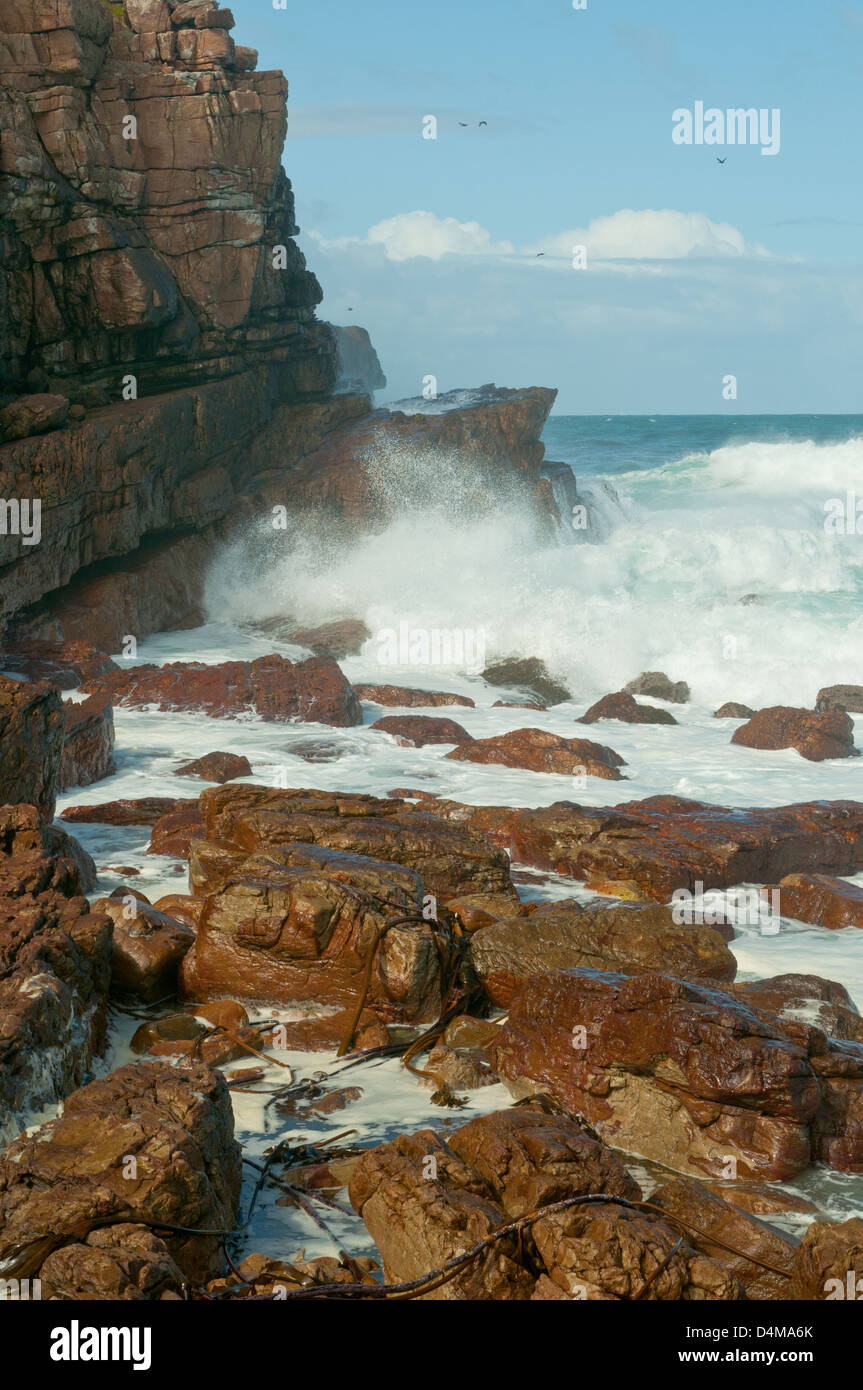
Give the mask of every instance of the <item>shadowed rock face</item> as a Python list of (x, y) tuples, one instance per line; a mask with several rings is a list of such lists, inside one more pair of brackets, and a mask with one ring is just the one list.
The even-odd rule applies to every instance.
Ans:
[(49, 820), (53, 815), (57, 783), (65, 736), (65, 720), (63, 706), (56, 690), (0, 676), (0, 804), (32, 803)]

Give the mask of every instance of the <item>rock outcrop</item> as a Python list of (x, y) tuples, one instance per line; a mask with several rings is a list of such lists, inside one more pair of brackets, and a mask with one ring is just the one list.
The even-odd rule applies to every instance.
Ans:
[(846, 711), (835, 704), (822, 713), (790, 707), (773, 707), (762, 709), (732, 734), (731, 743), (739, 746), (769, 750), (793, 748), (809, 762), (860, 755), (854, 743), (854, 723)]

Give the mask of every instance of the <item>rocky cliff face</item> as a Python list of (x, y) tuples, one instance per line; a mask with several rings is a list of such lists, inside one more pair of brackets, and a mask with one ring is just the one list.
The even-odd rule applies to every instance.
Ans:
[(140, 396), (233, 374), (259, 362), (292, 362), (302, 393), (327, 392), (335, 378), (335, 351), (328, 328), (313, 321), (321, 290), (296, 246), (293, 195), (280, 161), (286, 133), (286, 81), (280, 72), (253, 72), (258, 56), (231, 39), (232, 13), (212, 0), (132, 0), (110, 5), (104, 0), (4, 0), (0, 10), (0, 175), (0, 313), (5, 329), (0, 347), (0, 391), (52, 390), (87, 406), (127, 398), (133, 376)]

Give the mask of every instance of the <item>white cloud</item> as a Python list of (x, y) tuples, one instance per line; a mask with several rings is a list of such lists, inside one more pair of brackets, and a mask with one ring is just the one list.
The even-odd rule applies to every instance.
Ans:
[(758, 244), (748, 244), (740, 231), (731, 224), (714, 222), (703, 213), (670, 210), (624, 210), (592, 220), (587, 226), (549, 235), (533, 244), (518, 249), (508, 240), (494, 241), (490, 232), (476, 221), (462, 222), (452, 217), (440, 218), (431, 212), (417, 210), (387, 218), (371, 228), (365, 238), (350, 237), (328, 240), (312, 232), (317, 242), (326, 250), (341, 250), (361, 246), (381, 247), (388, 261), (400, 262), (420, 258), (438, 261), (447, 255), (481, 257), (491, 260), (503, 257), (534, 259), (540, 254), (552, 262), (561, 259), (570, 265), (574, 247), (585, 245), (590, 262), (636, 261), (640, 262), (768, 256), (768, 252)]
[(490, 233), (475, 221), (463, 223), (452, 217), (439, 218), (431, 212), (414, 211), (389, 218), (370, 228), (367, 239), (369, 243), (383, 246), (389, 260), (400, 261), (422, 256), (437, 261), (447, 254), (493, 256), (511, 255), (515, 249), (509, 241), (493, 242)]

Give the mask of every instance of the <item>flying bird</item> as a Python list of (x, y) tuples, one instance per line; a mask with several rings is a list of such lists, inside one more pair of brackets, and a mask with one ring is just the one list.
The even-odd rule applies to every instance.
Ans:
[(727, 161), (727, 157), (723, 158), (716, 157), (718, 163), (723, 164)]
[(485, 126), (487, 126), (487, 121), (483, 120), (482, 120), (478, 123), (480, 127)]
[(537, 257), (541, 257), (545, 255), (545, 253), (541, 252), (540, 253), (536, 253)]
[(463, 127), (467, 127), (468, 123), (464, 122), (458, 122), (459, 126)]

